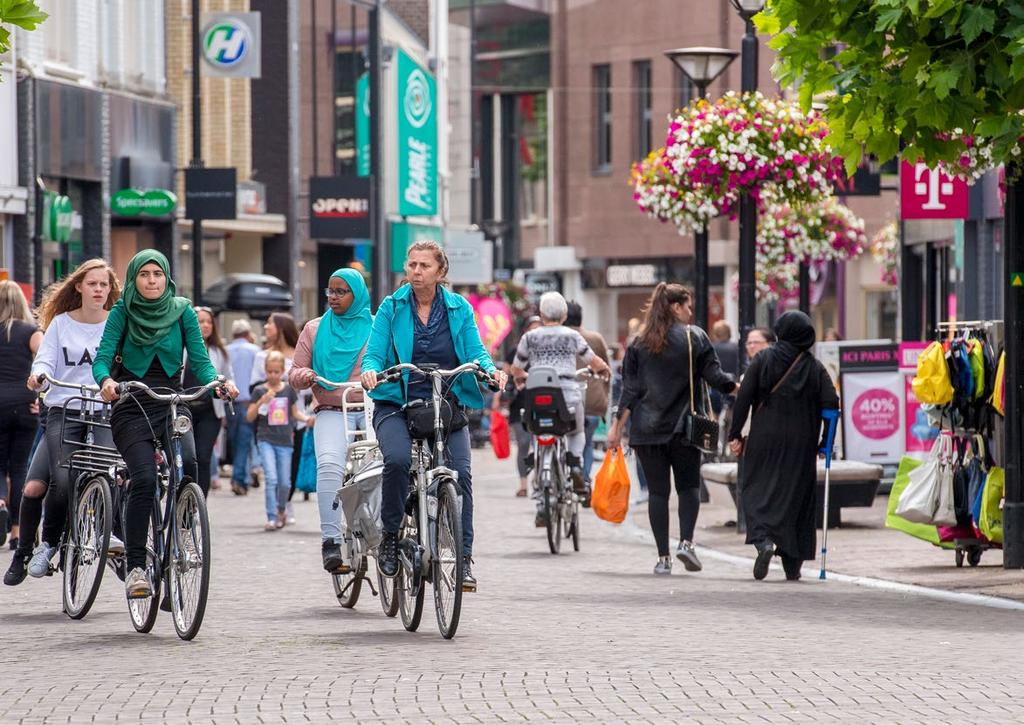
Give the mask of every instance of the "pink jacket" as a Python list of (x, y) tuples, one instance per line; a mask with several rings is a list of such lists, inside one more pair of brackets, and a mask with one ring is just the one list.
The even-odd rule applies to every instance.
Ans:
[[(298, 375), (312, 370), (312, 352), (320, 322), (322, 318), (316, 318), (307, 322), (302, 330), (296, 347), (292, 366), (288, 376), (288, 382), (296, 391), (304, 388), (298, 384)], [(326, 406), (342, 408), (344, 389), (329, 390), (314, 382), (312, 389), (312, 393), (315, 400), (315, 408)], [(360, 377), (362, 358), (365, 351), (365, 345), (354, 365), (349, 381), (358, 381)], [(363, 390), (348, 393), (349, 404), (363, 401)]]

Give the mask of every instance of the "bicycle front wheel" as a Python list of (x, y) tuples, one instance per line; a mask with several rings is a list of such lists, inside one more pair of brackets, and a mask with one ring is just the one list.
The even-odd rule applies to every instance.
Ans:
[(168, 573), (173, 620), (176, 632), (182, 640), (191, 640), (197, 635), (202, 624), (208, 597), (210, 573), (210, 539), (208, 513), (205, 500), (198, 485), (193, 482), (189, 482), (179, 491), (174, 524), (177, 530), (178, 550), (172, 554)]
[(456, 634), (460, 618), (463, 589), (464, 567), (463, 536), (459, 500), (454, 482), (449, 479), (439, 482), (437, 493), (437, 510), (434, 547), (435, 555), (432, 562), (432, 581), (436, 615), (439, 630), (443, 638), (450, 639)]
[(105, 567), (112, 523), (112, 505), (110, 489), (102, 477), (96, 476), (86, 482), (77, 498), (77, 502), (72, 514), (71, 525), (67, 534), (63, 576), (63, 603), (65, 611), (71, 619), (81, 619), (88, 613), (97, 596)]
[(157, 545), (157, 532), (160, 526), (159, 515), (159, 501), (157, 501), (151, 514), (147, 533), (146, 556), (146, 570), (152, 586), (152, 596), (142, 599), (128, 599), (128, 605), (130, 617), (135, 630), (141, 633), (147, 633), (152, 630), (159, 612), (159, 604), (161, 593), (162, 577), (159, 570), (159, 557)]

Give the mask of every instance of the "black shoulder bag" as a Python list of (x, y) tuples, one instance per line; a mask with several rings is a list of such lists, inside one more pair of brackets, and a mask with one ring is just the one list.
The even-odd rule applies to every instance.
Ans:
[(681, 433), (684, 439), (689, 443), (705, 453), (714, 453), (718, 451), (719, 431), (719, 423), (716, 419), (709, 416), (711, 405), (708, 387), (705, 381), (701, 380), (702, 402), (702, 410), (698, 412), (695, 402), (694, 390), (695, 384), (691, 329), (687, 326), (687, 335), (689, 362), (690, 408), (683, 416)]

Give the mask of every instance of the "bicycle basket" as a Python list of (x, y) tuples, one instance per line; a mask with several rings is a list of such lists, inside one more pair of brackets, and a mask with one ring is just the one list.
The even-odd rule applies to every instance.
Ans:
[(551, 368), (536, 368), (530, 371), (524, 396), (525, 402), (523, 420), (528, 431), (536, 435), (564, 435), (570, 433), (575, 427), (575, 415), (569, 410), (556, 371)]
[(347, 467), (350, 471), (346, 476), (337, 496), (341, 504), (349, 531), (361, 536), (372, 549), (380, 543), (382, 532), (380, 517), (382, 476), (384, 467), (382, 455), (376, 443), (355, 443), (356, 451), (350, 451), (349, 461)]

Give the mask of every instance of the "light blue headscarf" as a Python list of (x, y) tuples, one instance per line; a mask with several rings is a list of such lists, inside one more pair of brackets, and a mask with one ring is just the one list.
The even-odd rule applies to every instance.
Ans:
[(333, 381), (347, 381), (361, 352), (366, 344), (372, 327), (373, 319), (370, 309), (370, 296), (362, 274), (353, 268), (341, 268), (330, 275), (346, 282), (353, 293), (353, 302), (344, 314), (339, 315), (328, 309), (321, 320), (313, 347), (312, 362), (313, 370), (320, 376)]

